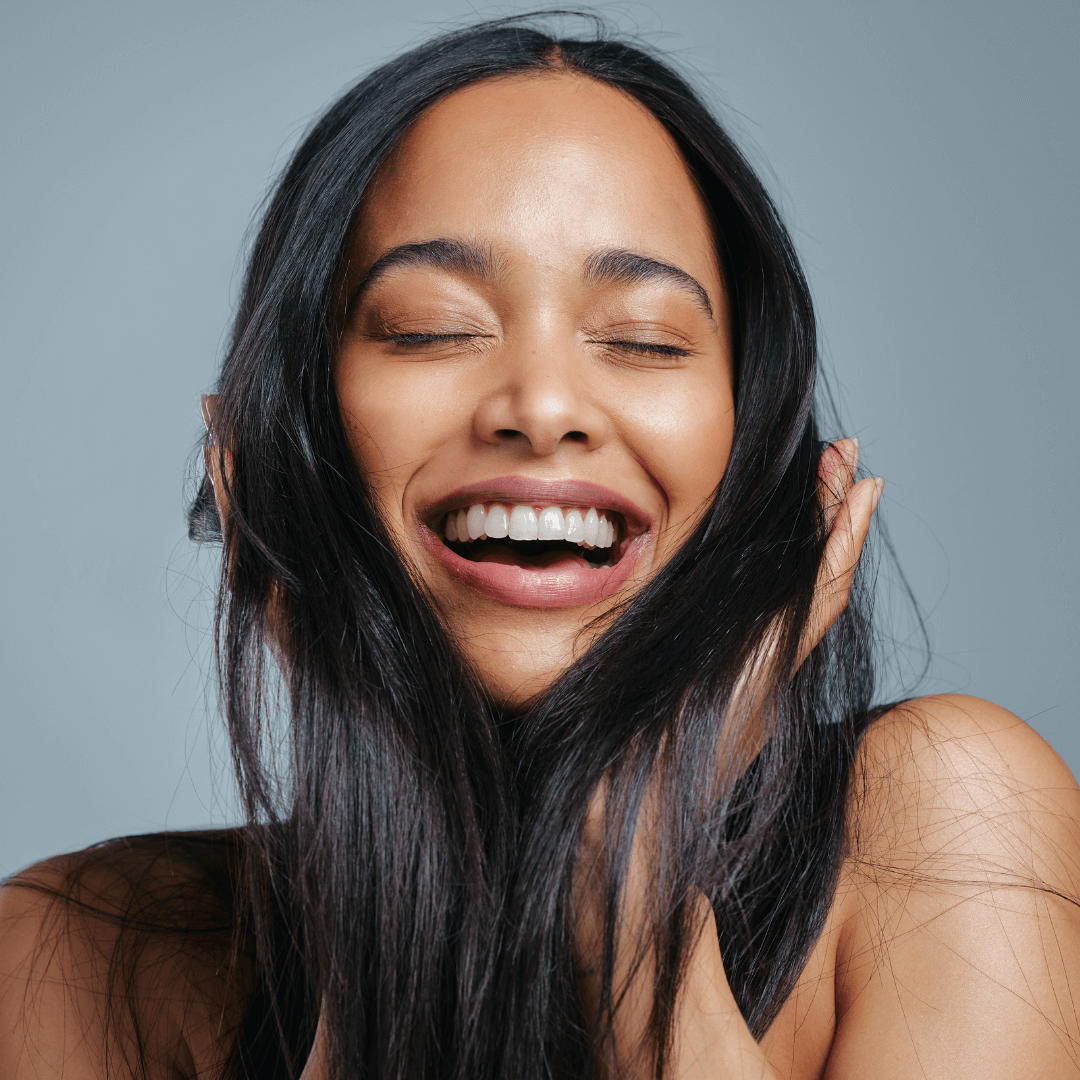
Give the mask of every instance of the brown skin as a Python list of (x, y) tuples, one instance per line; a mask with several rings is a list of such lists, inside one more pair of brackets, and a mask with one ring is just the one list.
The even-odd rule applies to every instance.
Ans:
[[(363, 200), (344, 296), (379, 256), (403, 243), (445, 238), (472, 242), (494, 255), (496, 273), (413, 267), (391, 271), (340, 315), (335, 381), (356, 459), (379, 495), (388, 525), (489, 688), (508, 705), (523, 704), (557, 677), (591, 639), (590, 622), (641, 588), (698, 520), (726, 469), (733, 426), (732, 362), (726, 300), (705, 209), (672, 141), (654, 118), (627, 97), (576, 75), (493, 80), (458, 92), (423, 116), (392, 156)], [(1080, 921), (1071, 903), (1031, 889), (988, 889), (985, 881), (1033, 882), (1075, 897), (1080, 856), (1080, 790), (1056, 755), (1016, 717), (977, 699), (946, 697), (912, 703), (879, 721), (864, 743), (860, 771), (867, 783), (852, 804), (852, 849), (829, 920), (795, 991), (760, 1044), (752, 1038), (729, 992), (710, 915), (690, 963), (675, 1038), (677, 1080), (729, 1076), (891, 1080), (911, 1077), (1050, 1078), (1077, 1076)], [(536, 610), (501, 604), (463, 586), (419, 543), (416, 525), (429, 505), (456, 487), (504, 474), (593, 481), (631, 497), (657, 521), (657, 537), (619, 593), (592, 607)], [(11, 889), (0, 904), (0, 1076), (84, 1079), (101, 1076), (93, 981), (73, 986), (77, 965), (43, 949), (43, 910), (31, 892)], [(820, 495), (833, 523), (804, 650), (811, 648), (841, 611), (882, 484), (852, 481), (858, 446), (845, 439), (822, 458)], [(671, 283), (589, 285), (584, 260), (604, 249), (632, 250), (680, 268), (703, 285), (716, 318)], [(630, 1058), (647, 999), (633, 987), (615, 1028), (621, 1056)], [(195, 1031), (179, 1040), (175, 1061), (202, 1070), (222, 1051)], [(387, 339), (418, 331), (455, 337), (420, 347)], [(587, 926), (576, 939), (583, 971), (595, 956)], [(662, 357), (626, 345), (677, 345), (686, 356)], [(303, 1080), (326, 1075), (318, 1042)], [(204, 973), (176, 971), (177, 995)], [(930, 883), (911, 876), (920, 868), (934, 872)], [(39, 1007), (25, 1009), (28, 987)]]
[[(725, 296), (705, 207), (670, 137), (647, 111), (615, 91), (582, 78), (498, 79), (459, 91), (422, 117), (382, 169), (362, 205), (349, 287), (380, 256), (397, 245), (440, 238), (462, 239), (491, 250), (499, 269), (491, 277), (413, 266), (383, 276), (349, 314), (334, 366), (337, 391), (356, 457), (382, 499), (387, 521), (445, 611), (454, 613), (454, 631), (490, 686), (507, 703), (523, 702), (552, 681), (590, 639), (580, 633), (590, 619), (624, 599), (666, 559), (706, 507), (726, 468), (734, 427), (733, 366)], [(509, 474), (596, 482), (628, 496), (657, 520), (660, 535), (619, 593), (593, 608), (523, 609), (500, 603), (468, 588), (442, 568), (418, 542), (415, 523), (424, 506), (462, 485)], [(609, 249), (634, 251), (680, 268), (703, 284), (717, 318), (710, 318), (687, 291), (666, 283), (593, 285), (584, 278), (588, 256)], [(385, 340), (392, 333), (469, 334), (465, 338), (418, 348)], [(686, 357), (651, 355), (613, 342), (681, 348)]]

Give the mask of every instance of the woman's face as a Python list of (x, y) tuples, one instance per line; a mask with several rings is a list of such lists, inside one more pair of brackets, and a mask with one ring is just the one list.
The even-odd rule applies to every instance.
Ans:
[(733, 370), (728, 310), (707, 210), (671, 136), (642, 106), (614, 89), (572, 74), (492, 79), (457, 92), (422, 116), (382, 168), (362, 201), (346, 284), (347, 303), (333, 376), (355, 458), (380, 499), (387, 522), (490, 690), (508, 706), (525, 702), (551, 682), (591, 641), (591, 621), (624, 601), (659, 569), (705, 512), (728, 463), (734, 423)]

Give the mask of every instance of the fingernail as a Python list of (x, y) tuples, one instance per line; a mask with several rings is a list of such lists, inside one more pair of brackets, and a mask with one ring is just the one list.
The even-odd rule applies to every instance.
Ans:
[(875, 491), (872, 506), (872, 513), (876, 510), (883, 492), (884, 480), (881, 476), (875, 479)]

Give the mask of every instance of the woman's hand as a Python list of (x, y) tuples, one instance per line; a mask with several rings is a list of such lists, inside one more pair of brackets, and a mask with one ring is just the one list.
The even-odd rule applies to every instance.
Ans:
[(707, 898), (699, 893), (696, 902), (696, 923), (701, 930), (687, 963), (686, 974), (681, 988), (673, 1035), (674, 1067), (670, 1074), (674, 1080), (715, 1080), (719, 1077), (744, 1077), (756, 1080), (775, 1080), (776, 1075), (760, 1046), (750, 1031), (730, 989), (722, 961), (715, 917)]
[[(668, 1074), (678, 1080), (703, 1080), (724, 1075), (770, 1078), (775, 1075), (745, 1022), (730, 989), (722, 963), (715, 918), (706, 896), (698, 893), (690, 925), (697, 934), (680, 992), (673, 1034), (673, 1066)], [(855, 481), (859, 450), (856, 439), (844, 439), (827, 447), (818, 468), (818, 496), (830, 531), (818, 576), (812, 610), (801, 640), (796, 667), (802, 663), (846, 608), (856, 567), (884, 486), (881, 478)], [(651, 963), (633, 963), (647, 917), (650, 882), (650, 824), (661, 811), (656, 799), (646, 798), (641, 810), (619, 914), (621, 947), (615, 958), (613, 992), (620, 1003), (612, 1022), (613, 1044), (602, 1053), (607, 1071), (613, 1077), (649, 1075), (650, 1065), (637, 1054), (651, 1011)], [(599, 975), (604, 899), (603, 841), (605, 790), (603, 784), (593, 799), (581, 853), (575, 933), (582, 995), (587, 1011), (596, 1017), (599, 1011)], [(767, 656), (747, 673), (741, 689), (755, 698), (754, 683), (773, 677)]]
[[(730, 989), (722, 961), (715, 917), (706, 896), (697, 894), (693, 924), (701, 930), (688, 960), (674, 1031), (675, 1068), (672, 1075), (679, 1080), (704, 1080), (722, 1076), (752, 1076), (767, 1080), (775, 1075), (763, 1052), (747, 1026)], [(854, 481), (860, 453), (857, 439), (843, 439), (827, 447), (819, 462), (817, 493), (830, 530), (818, 576), (812, 610), (800, 644), (797, 666), (803, 662), (846, 608), (859, 558), (885, 483), (880, 477)]]
[(854, 575), (869, 528), (872, 516), (878, 506), (884, 485), (883, 478), (868, 478), (855, 482), (859, 456), (858, 439), (848, 438), (829, 445), (821, 457), (818, 470), (818, 498), (830, 529), (817, 582), (813, 607), (800, 646), (798, 664), (802, 663), (847, 606)]
[[(201, 395), (200, 410), (207, 433), (208, 441), (203, 447), (204, 466), (214, 492), (215, 500), (223, 534), (228, 511), (228, 505), (225, 490), (226, 485), (231, 481), (233, 456), (228, 447), (218, 448), (218, 440), (213, 425), (213, 417), (218, 395)], [(224, 484), (221, 480), (224, 469)]]

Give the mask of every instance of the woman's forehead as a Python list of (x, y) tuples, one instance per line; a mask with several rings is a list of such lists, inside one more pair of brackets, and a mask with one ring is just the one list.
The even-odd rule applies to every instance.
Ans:
[(597, 250), (643, 250), (682, 264), (690, 258), (699, 274), (716, 261), (710, 219), (698, 189), (671, 135), (642, 105), (617, 89), (574, 74), (491, 79), (462, 89), (433, 107), (416, 123), (387, 160), (365, 196), (360, 218), (360, 262), (367, 267), (388, 250), (417, 237), (470, 236), (489, 243), (512, 258), (519, 252), (542, 260), (546, 253), (579, 263)]

